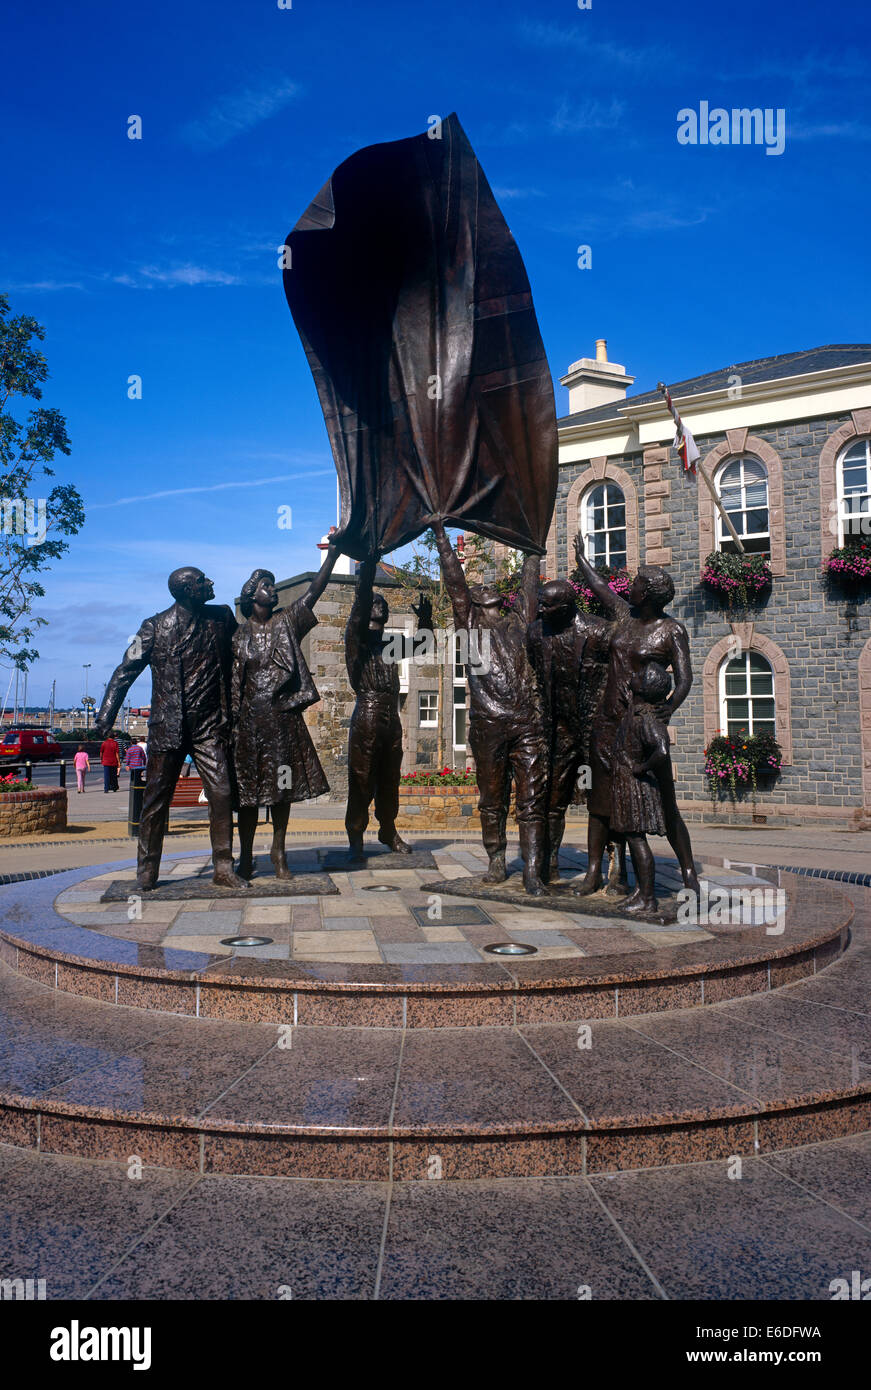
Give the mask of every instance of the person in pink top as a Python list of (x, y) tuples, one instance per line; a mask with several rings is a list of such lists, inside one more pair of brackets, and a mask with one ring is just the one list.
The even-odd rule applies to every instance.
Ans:
[(85, 774), (90, 768), (89, 757), (83, 745), (80, 744), (74, 758), (74, 764), (77, 782), (77, 791), (79, 794), (83, 793), (85, 785)]

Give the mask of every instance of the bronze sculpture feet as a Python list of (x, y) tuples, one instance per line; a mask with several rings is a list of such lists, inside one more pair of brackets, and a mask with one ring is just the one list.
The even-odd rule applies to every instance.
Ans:
[(598, 892), (602, 887), (602, 878), (600, 870), (599, 872), (587, 873), (580, 882), (572, 885), (571, 892), (578, 896), (586, 896)]
[(245, 879), (234, 873), (232, 857), (215, 857), (214, 864), (213, 884), (219, 886), (248, 892), (248, 884)]
[(490, 856), (488, 870), (483, 876), (482, 882), (494, 884), (504, 882), (507, 878), (507, 874), (504, 851)]
[(657, 912), (658, 904), (655, 897), (644, 897), (637, 888), (631, 895), (624, 900), (621, 911), (638, 915)]
[(285, 851), (277, 852), (273, 850), (270, 854), (270, 859), (273, 866), (275, 877), (279, 879), (289, 879), (293, 877), (287, 863)]
[(392, 835), (385, 835), (379, 831), (378, 838), (379, 842), (389, 847), (394, 853), (405, 854), (411, 854), (413, 851), (411, 847), (401, 839), (398, 832), (394, 831)]

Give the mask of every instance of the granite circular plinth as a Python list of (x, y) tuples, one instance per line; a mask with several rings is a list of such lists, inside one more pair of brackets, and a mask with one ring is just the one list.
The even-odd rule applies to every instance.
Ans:
[[(144, 1009), (208, 1018), (318, 1026), (409, 1028), (495, 1026), (617, 1018), (716, 1003), (777, 988), (821, 971), (846, 948), (852, 904), (838, 889), (777, 870), (748, 876), (711, 864), (702, 874), (709, 903), (716, 892), (782, 894), (782, 916), (748, 926), (739, 921), (658, 924), (592, 915), (543, 899), (527, 905), (432, 893), (433, 870), (369, 859), (364, 867), (324, 867), (324, 849), (294, 850), (290, 857), (303, 885), (330, 880), (330, 893), (289, 896), (204, 895), (210, 869), (201, 852), (167, 859), (168, 897), (137, 892), (130, 861), (0, 888), (0, 957), (16, 970), (63, 992)], [(432, 852), (440, 874), (459, 884), (480, 872), (481, 856), (464, 846), (435, 842)], [(535, 946), (535, 956), (495, 958), (486, 948), (501, 940)], [(272, 937), (267, 947), (233, 949), (222, 941), (243, 931)], [(672, 864), (661, 862), (662, 892), (680, 886)], [(563, 873), (583, 872), (584, 856), (568, 850)], [(368, 891), (380, 882), (399, 891), (381, 894)]]

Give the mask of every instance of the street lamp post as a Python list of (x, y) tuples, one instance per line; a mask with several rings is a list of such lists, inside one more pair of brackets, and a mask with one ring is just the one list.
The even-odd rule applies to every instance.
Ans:
[(85, 694), (82, 702), (85, 708), (86, 714), (86, 735), (89, 731), (90, 721), (90, 710), (91, 704), (88, 692), (88, 672), (92, 663), (83, 663), (83, 669), (85, 673)]

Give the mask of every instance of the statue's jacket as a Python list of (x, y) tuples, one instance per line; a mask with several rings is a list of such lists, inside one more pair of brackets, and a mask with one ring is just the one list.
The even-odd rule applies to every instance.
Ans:
[(227, 605), (207, 605), (193, 618), (177, 603), (144, 621), (109, 683), (100, 711), (113, 720), (130, 687), (147, 665), (152, 667), (152, 693), (148, 737), (149, 754), (181, 749), (187, 735), (208, 735), (229, 742), (231, 723), (230, 693), (232, 640), (237, 625), (232, 611)]
[[(298, 601), (288, 610), (279, 610), (271, 619), (269, 661), (273, 714), (302, 713), (305, 709), (319, 701), (320, 697), (304, 658), (300, 644), (301, 639), (317, 625), (317, 617), (305, 603)], [(249, 622), (244, 622), (236, 631), (232, 644), (233, 660), (231, 684), (231, 702), (234, 724), (238, 722), (246, 686), (247, 667), (252, 654), (252, 630)]]

